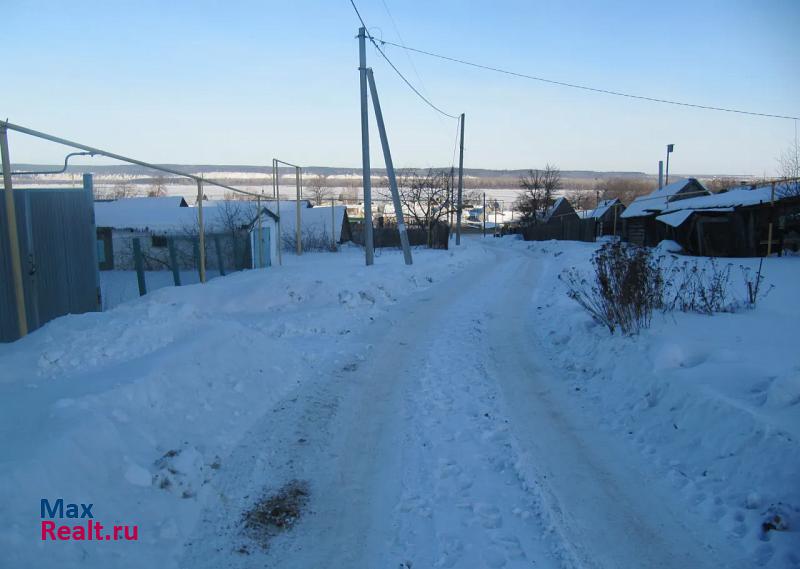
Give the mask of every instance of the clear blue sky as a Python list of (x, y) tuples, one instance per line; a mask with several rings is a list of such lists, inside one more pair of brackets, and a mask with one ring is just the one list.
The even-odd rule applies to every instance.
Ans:
[[(6, 2), (3, 6), (5, 85), (0, 92), (0, 114), (19, 124), (155, 162), (237, 164), (269, 164), (273, 156), (306, 165), (361, 166), (356, 32), (359, 24), (347, 0), (237, 1), (223, 2), (61, 2)], [(645, 95), (780, 114), (800, 115), (800, 0), (707, 1), (529, 1), (385, 0), (406, 45), (545, 77)], [(466, 166), (490, 168), (529, 168), (552, 162), (564, 169), (655, 171), (666, 143), (677, 144), (671, 162), (672, 172), (772, 174), (777, 157), (796, 135), (793, 121), (698, 111), (587, 93), (484, 72), (389, 48), (388, 55), (435, 103), (453, 114), (466, 112)], [(371, 48), (367, 56), (375, 71), (396, 166), (438, 166), (451, 164), (456, 124), (422, 105)], [(65, 150), (11, 133), (13, 162), (59, 162)], [(357, 3), (373, 34), (397, 42), (398, 34), (381, 0), (361, 0)], [(373, 128), (373, 165), (382, 166), (377, 136)]]

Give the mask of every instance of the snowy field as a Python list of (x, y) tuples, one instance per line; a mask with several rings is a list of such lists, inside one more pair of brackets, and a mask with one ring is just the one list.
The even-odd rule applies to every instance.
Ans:
[[(415, 265), (405, 268), (400, 252), (384, 251), (368, 269), (359, 250), (284, 257), (285, 267), (237, 273), (199, 285), (160, 288), (141, 298), (120, 293), (116, 308), (106, 312), (59, 318), (15, 344), (0, 345), (0, 433), (6, 442), (0, 468), (3, 530), (0, 534), (4, 567), (132, 567), (428, 568), (437, 567), (677, 567), (799, 567), (800, 361), (795, 332), (800, 316), (800, 257), (767, 260), (766, 281), (776, 286), (754, 311), (710, 316), (678, 313), (658, 318), (637, 337), (611, 336), (567, 296), (557, 274), (572, 265), (587, 269), (595, 244), (474, 238), (456, 251), (415, 251)], [(40, 499), (94, 504), (94, 518), (105, 524), (138, 524), (138, 542), (43, 542), (40, 538)], [(242, 515), (261, 497), (296, 479), (308, 485), (308, 508), (291, 530), (272, 536), (267, 547), (242, 531)], [(763, 532), (768, 521), (779, 528)]]

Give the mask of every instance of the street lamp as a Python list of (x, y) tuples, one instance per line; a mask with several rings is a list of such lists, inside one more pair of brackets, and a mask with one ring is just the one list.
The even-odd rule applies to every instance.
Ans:
[(669, 155), (673, 152), (674, 148), (674, 144), (669, 144), (667, 145), (666, 168), (666, 176), (665, 185), (669, 185)]

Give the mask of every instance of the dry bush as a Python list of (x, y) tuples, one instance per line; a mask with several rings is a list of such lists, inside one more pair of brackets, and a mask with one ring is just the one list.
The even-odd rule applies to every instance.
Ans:
[(733, 294), (732, 263), (721, 265), (715, 258), (708, 261), (680, 261), (674, 256), (655, 256), (652, 249), (615, 242), (604, 245), (592, 258), (594, 273), (589, 279), (574, 267), (564, 271), (559, 277), (567, 286), (567, 295), (587, 310), (594, 320), (608, 328), (612, 334), (618, 329), (624, 334), (634, 334), (650, 325), (654, 311), (670, 312), (675, 310), (710, 315), (723, 312), (735, 312), (744, 308), (755, 308), (758, 301), (766, 296), (773, 287), (763, 288), (764, 277), (761, 264), (757, 272), (740, 264), (744, 282), (745, 296)]
[(594, 279), (589, 281), (574, 267), (559, 275), (568, 287), (568, 296), (580, 304), (598, 322), (606, 326), (612, 334), (617, 328), (624, 334), (633, 334), (649, 326), (654, 310), (662, 307), (663, 288), (664, 284), (659, 265), (653, 258), (648, 248), (626, 246), (618, 241), (604, 246), (593, 255)]
[[(301, 243), (303, 252), (314, 252), (337, 251), (332, 239), (331, 234), (322, 229), (310, 228), (302, 229), (301, 236)], [(282, 232), (281, 239), (283, 250), (288, 251), (295, 251), (297, 242), (296, 231)]]

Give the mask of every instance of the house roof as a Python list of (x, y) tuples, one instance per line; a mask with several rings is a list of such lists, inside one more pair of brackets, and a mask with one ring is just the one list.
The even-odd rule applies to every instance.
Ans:
[[(772, 187), (769, 185), (752, 188), (739, 188), (720, 193), (686, 199), (670, 203), (664, 212), (668, 212), (686, 209), (729, 208), (756, 205), (771, 201)], [(776, 183), (775, 199), (780, 200), (782, 194), (780, 185)]]
[[(343, 205), (336, 205), (332, 206), (319, 206), (308, 208), (301, 208), (301, 231), (326, 235), (331, 235), (331, 229), (332, 215), (331, 208), (333, 206), (334, 228), (336, 241), (340, 241), (343, 223), (346, 213), (346, 207)], [(287, 211), (283, 211), (280, 222), (281, 224), (281, 231), (284, 235), (296, 231), (296, 212), (293, 208), (291, 212)]]
[(717, 213), (733, 211), (733, 208), (727, 207), (722, 207), (718, 208), (686, 209), (674, 211), (657, 216), (657, 220), (676, 228), (683, 224), (693, 213), (708, 212), (717, 212)]
[(568, 200), (564, 197), (559, 197), (547, 210), (543, 218), (544, 222), (549, 222), (558, 210), (561, 207), (565, 204), (574, 214), (574, 210)]
[[(759, 187), (742, 187), (719, 193), (691, 198), (670, 202), (657, 219), (674, 227), (678, 227), (690, 217), (694, 212), (729, 212), (738, 207), (746, 207), (770, 202), (772, 198), (772, 185), (764, 185)], [(776, 184), (775, 191), (775, 200), (778, 201), (787, 194), (784, 190), (788, 189), (788, 184)]]
[(602, 217), (614, 206), (621, 203), (618, 198), (613, 198), (613, 199), (601, 201), (594, 210), (589, 210), (581, 213), (581, 217), (585, 219), (598, 219)]
[[(107, 202), (95, 202), (95, 226), (100, 227), (108, 227), (116, 229), (125, 229), (163, 234), (172, 233), (179, 233), (194, 229), (197, 225), (197, 207), (187, 207), (183, 198), (137, 198), (123, 199)], [(232, 219), (240, 226), (250, 225), (256, 217), (256, 202), (242, 201), (209, 200), (203, 202), (204, 224), (207, 231), (220, 231), (227, 227)], [(261, 210), (276, 219), (275, 214), (265, 207)]]
[(100, 227), (108, 227), (122, 229), (129, 229), (154, 230), (174, 226), (179, 221), (187, 218), (187, 213), (192, 214), (192, 209), (188, 208), (185, 200), (181, 197), (153, 197), (151, 198), (128, 198), (105, 202), (95, 202), (94, 206), (95, 216), (95, 226)]
[(665, 211), (679, 194), (683, 194), (691, 192), (701, 192), (707, 195), (709, 194), (708, 190), (697, 180), (693, 178), (687, 178), (667, 185), (647, 195), (636, 198), (625, 210), (620, 216), (622, 218), (628, 218), (645, 216)]

